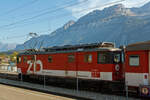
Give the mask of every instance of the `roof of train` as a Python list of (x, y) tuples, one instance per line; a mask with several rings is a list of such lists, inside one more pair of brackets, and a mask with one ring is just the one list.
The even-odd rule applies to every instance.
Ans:
[(48, 54), (61, 53), (65, 53), (80, 52), (84, 52), (99, 51), (121, 51), (121, 49), (117, 48), (115, 48), (113, 43), (105, 42), (103, 43), (94, 43), (90, 44), (74, 45), (73, 47), (73, 45), (57, 46), (46, 48), (45, 47), (43, 51), (34, 51), (36, 50), (26, 51), (25, 52), (18, 54), (21, 55), (27, 55), (42, 54)]
[(150, 41), (145, 41), (143, 42), (139, 42), (132, 44), (128, 44), (130, 45), (126, 46), (126, 51), (132, 51), (145, 50), (150, 50)]
[(73, 50), (59, 51), (47, 51), (49, 52), (41, 51), (29, 51), (22, 53), (18, 54), (21, 55), (28, 55), (41, 54), (49, 54), (62, 53), (67, 53), (80, 52), (86, 52), (99, 51), (113, 51), (111, 52), (116, 51), (121, 51), (121, 49), (117, 48), (98, 48), (94, 49), (88, 49), (84, 50), (80, 49), (78, 50)]

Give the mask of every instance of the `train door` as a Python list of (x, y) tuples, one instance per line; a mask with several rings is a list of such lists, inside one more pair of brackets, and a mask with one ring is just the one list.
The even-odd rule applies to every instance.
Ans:
[(94, 53), (89, 55), (88, 59), (90, 60), (88, 61), (91, 61), (90, 65), (91, 63), (91, 67), (89, 68), (93, 68), (91, 70), (91, 77), (94, 78), (100, 78), (100, 70), (98, 64), (97, 65), (98, 52), (94, 52)]
[(77, 75), (76, 70), (76, 54), (74, 53), (70, 53), (72, 54), (67, 54), (66, 68), (65, 73), (67, 78), (68, 77), (76, 77), (76, 73)]

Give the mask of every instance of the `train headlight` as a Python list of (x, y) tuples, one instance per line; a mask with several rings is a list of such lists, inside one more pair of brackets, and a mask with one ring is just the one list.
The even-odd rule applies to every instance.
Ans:
[(120, 66), (118, 64), (115, 66), (115, 70), (118, 71), (120, 70)]
[(150, 90), (146, 87), (143, 87), (141, 90), (142, 94), (147, 95), (148, 95), (149, 91)]

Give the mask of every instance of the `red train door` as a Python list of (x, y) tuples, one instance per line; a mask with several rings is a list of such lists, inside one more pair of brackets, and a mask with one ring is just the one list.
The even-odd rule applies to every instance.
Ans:
[(92, 64), (91, 69), (92, 67), (91, 72), (91, 77), (94, 78), (100, 78), (100, 72), (99, 67), (97, 63), (97, 58), (99, 58), (95, 55), (98, 55), (96, 51), (95, 53), (93, 53), (92, 57), (92, 61), (91, 66)]
[(66, 68), (65, 73), (67, 77), (76, 77), (77, 73), (76, 72), (76, 59), (77, 61), (76, 57), (76, 53), (71, 53), (67, 54)]

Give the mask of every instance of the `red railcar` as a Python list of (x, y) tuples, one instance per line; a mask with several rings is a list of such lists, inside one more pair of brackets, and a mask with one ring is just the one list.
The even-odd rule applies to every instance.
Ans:
[(136, 89), (142, 94), (140, 95), (150, 96), (150, 41), (145, 41), (147, 42), (141, 42), (133, 44), (128, 45), (126, 48), (125, 57), (126, 55), (125, 66), (125, 80), (127, 84), (131, 90)]
[(98, 80), (108, 82), (114, 82), (119, 81), (124, 79), (123, 74), (123, 70), (121, 61), (122, 57), (122, 50), (114, 47), (114, 44), (110, 43), (95, 43), (93, 44), (86, 44), (70, 46), (71, 45), (66, 46), (62, 46), (56, 47), (46, 48), (42, 51), (34, 51), (36, 52), (27, 51), (18, 55), (17, 66), (19, 74), (20, 75), (37, 76), (45, 75), (51, 77), (63, 78), (67, 79), (72, 78), (77, 78), (87, 80)]

